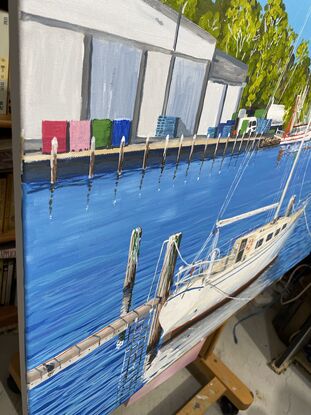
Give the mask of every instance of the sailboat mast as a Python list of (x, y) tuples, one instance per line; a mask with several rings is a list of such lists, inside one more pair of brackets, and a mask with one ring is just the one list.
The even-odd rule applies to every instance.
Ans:
[(301, 153), (304, 142), (304, 138), (301, 142), (297, 155), (295, 159), (289, 175), (286, 183), (284, 188), (279, 202), (274, 216), (274, 220), (276, 220), (279, 216), (280, 210), (287, 192), (289, 185), (294, 173), (297, 163)]

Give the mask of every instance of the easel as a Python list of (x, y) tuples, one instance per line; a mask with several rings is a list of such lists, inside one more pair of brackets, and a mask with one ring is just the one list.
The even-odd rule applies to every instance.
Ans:
[(204, 415), (207, 409), (224, 396), (239, 410), (246, 410), (252, 403), (254, 398), (252, 393), (222, 361), (215, 356), (214, 351), (217, 342), (224, 327), (223, 325), (207, 338), (202, 348), (198, 358), (194, 362), (187, 366), (188, 370), (203, 387), (175, 414), (178, 415)]

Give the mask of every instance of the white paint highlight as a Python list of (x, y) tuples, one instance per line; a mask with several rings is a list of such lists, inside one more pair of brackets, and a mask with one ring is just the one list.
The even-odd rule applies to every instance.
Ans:
[(236, 86), (228, 85), (225, 101), (223, 111), (221, 118), (221, 122), (225, 122), (228, 120), (232, 119), (232, 117), (233, 113), (237, 110), (241, 96), (242, 87), (240, 86)]
[(162, 53), (156, 52), (148, 52), (147, 61), (143, 91), (143, 95), (140, 114), (140, 119), (138, 127), (138, 136), (145, 137), (148, 135), (153, 136), (155, 135), (158, 116), (161, 115), (164, 99), (167, 79), (171, 57)]
[(221, 113), (225, 92), (225, 85), (211, 81), (209, 81), (207, 87), (205, 96), (204, 103), (199, 125), (198, 134), (201, 135), (206, 135), (209, 127), (217, 127)]
[(84, 50), (83, 41), (83, 35), (67, 30), (49, 27), (31, 21), (20, 21), (20, 45), (21, 85), (21, 127), (25, 132), (25, 139), (41, 139), (41, 120), (79, 120), (81, 109), (81, 87)]
[(171, 116), (175, 116), (180, 118), (178, 126), (178, 137), (182, 134), (186, 136), (192, 135), (194, 131), (194, 126), (199, 104), (203, 83), (206, 68), (206, 64), (195, 62), (182, 58), (176, 58), (171, 85), (166, 115)]

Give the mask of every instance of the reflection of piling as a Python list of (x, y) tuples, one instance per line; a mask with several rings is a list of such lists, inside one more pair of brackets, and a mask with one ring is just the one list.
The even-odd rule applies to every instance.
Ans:
[(160, 301), (155, 309), (151, 326), (150, 331), (149, 339), (147, 348), (146, 365), (149, 366), (156, 355), (157, 351), (157, 347), (159, 343), (162, 331), (159, 320), (159, 317), (161, 310), (168, 298), (171, 285), (172, 285), (175, 267), (178, 253), (178, 249), (180, 244), (182, 234), (178, 233), (171, 236), (168, 241), (157, 291), (156, 298)]
[(196, 138), (196, 134), (195, 136), (194, 134), (191, 147), (188, 160), (188, 163), (190, 163), (193, 155)]
[(95, 149), (96, 145), (95, 138), (94, 135), (91, 139), (90, 154), (89, 171), (89, 179), (93, 178), (94, 174), (95, 158)]
[(218, 148), (221, 136), (221, 133), (220, 135), (219, 133), (218, 138), (215, 149), (214, 153), (214, 157), (213, 155), (214, 159), (217, 153)]
[(142, 169), (145, 170), (147, 166), (148, 155), (149, 151), (149, 137), (146, 138), (146, 143), (145, 148), (143, 160)]
[(57, 158), (58, 142), (56, 137), (54, 137), (51, 142), (51, 156), (50, 160), (51, 178), (51, 184), (55, 184), (56, 183), (57, 175)]
[(180, 138), (178, 151), (177, 156), (176, 162), (177, 166), (180, 160), (181, 153), (183, 141), (184, 138), (183, 133)]
[(118, 173), (119, 176), (122, 172), (123, 163), (124, 159), (124, 153), (125, 141), (125, 137), (123, 136), (121, 140), (120, 147), (119, 157), (117, 173)]
[[(123, 298), (121, 308), (121, 317), (125, 315), (129, 312), (132, 300), (132, 293), (134, 286), (137, 266), (139, 254), (140, 245), (142, 233), (142, 228), (138, 227), (132, 231), (130, 243), (129, 247), (128, 260), (125, 278), (123, 288)], [(118, 347), (122, 345), (125, 338), (125, 331), (119, 335)]]
[(167, 149), (169, 141), (169, 135), (167, 135), (165, 140), (165, 144), (163, 152), (162, 161), (162, 168), (165, 165), (166, 161), (167, 153)]

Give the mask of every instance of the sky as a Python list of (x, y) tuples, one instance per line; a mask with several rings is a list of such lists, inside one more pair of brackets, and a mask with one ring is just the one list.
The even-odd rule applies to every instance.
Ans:
[[(299, 34), (300, 31), (304, 23), (309, 12), (311, 13), (311, 0), (284, 0), (289, 18), (289, 23), (293, 28), (295, 32)], [(309, 48), (311, 53), (311, 15), (306, 24), (301, 36), (300, 40), (304, 39), (310, 41)], [(266, 4), (266, 0), (260, 0), (260, 2), (263, 6)]]

